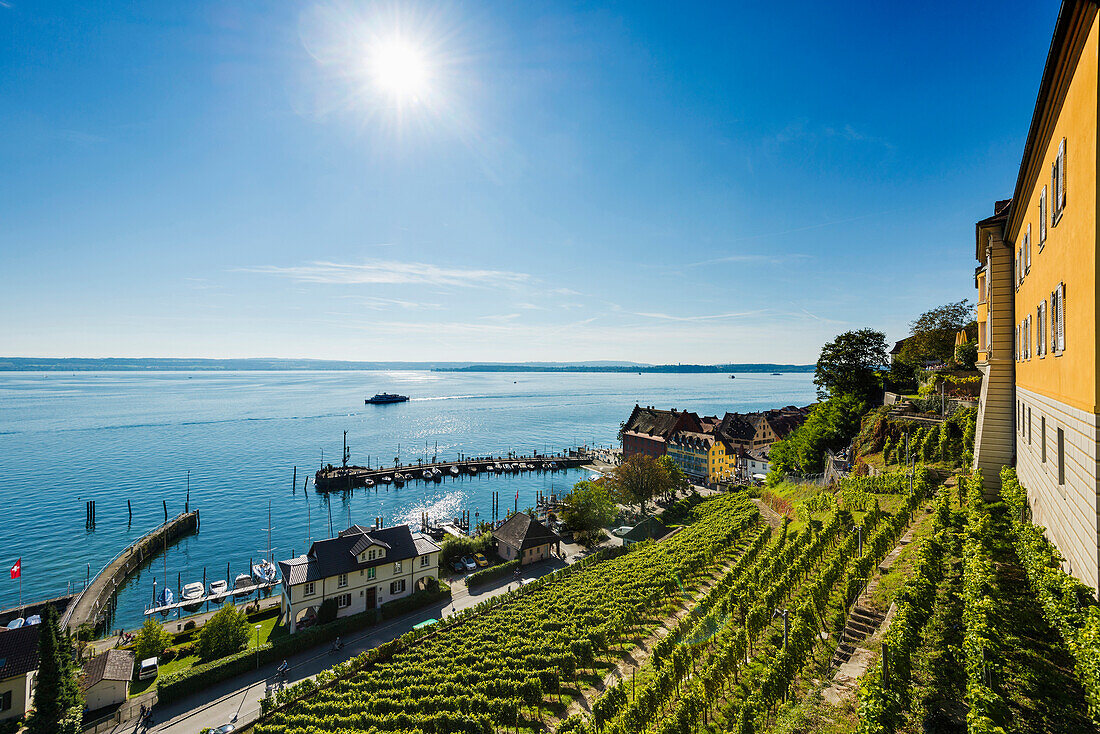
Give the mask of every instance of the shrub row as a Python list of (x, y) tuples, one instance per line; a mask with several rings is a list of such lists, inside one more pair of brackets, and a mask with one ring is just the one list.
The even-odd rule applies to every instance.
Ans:
[(519, 559), (491, 566), (475, 572), (467, 576), (465, 580), (467, 586), (471, 587), (504, 577), (515, 572), (520, 566)]
[(1076, 674), (1086, 694), (1090, 716), (1100, 725), (1100, 611), (1095, 602), (1092, 589), (1060, 569), (1061, 556), (1043, 535), (1043, 530), (1029, 521), (1026, 491), (1018, 481), (1015, 469), (1005, 466), (1001, 471), (1002, 496), (1008, 506), (1013, 509), (1012, 530), (1014, 547), (1028, 578), (1031, 589), (1039, 602), (1045, 620), (1058, 631), (1075, 659)]

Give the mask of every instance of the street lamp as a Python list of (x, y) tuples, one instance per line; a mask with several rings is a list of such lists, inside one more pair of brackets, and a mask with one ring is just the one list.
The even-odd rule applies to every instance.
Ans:
[(263, 625), (257, 624), (254, 627), (256, 631), (256, 652), (255, 656), (256, 664), (256, 670), (259, 666), (258, 661), (259, 641), (260, 631)]

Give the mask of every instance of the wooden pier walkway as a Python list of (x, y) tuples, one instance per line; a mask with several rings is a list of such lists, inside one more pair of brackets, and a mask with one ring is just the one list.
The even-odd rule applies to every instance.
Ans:
[[(316, 473), (314, 481), (316, 489), (321, 492), (342, 491), (381, 484), (393, 484), (398, 486), (415, 481), (439, 481), (448, 477), (473, 476), (486, 473), (495, 474), (512, 474), (535, 471), (539, 472), (556, 471), (578, 467), (588, 462), (591, 458), (587, 453), (571, 452), (567, 455), (539, 455), (504, 457), (477, 457), (454, 461), (401, 465), (394, 467), (370, 467), (354, 466), (323, 468)], [(432, 478), (425, 477), (424, 472), (433, 472)]]
[(116, 592), (130, 575), (167, 546), (184, 536), (199, 530), (199, 510), (180, 514), (157, 527), (124, 549), (105, 565), (85, 589), (71, 601), (62, 618), (62, 626), (74, 631), (87, 622), (98, 628), (106, 624)]

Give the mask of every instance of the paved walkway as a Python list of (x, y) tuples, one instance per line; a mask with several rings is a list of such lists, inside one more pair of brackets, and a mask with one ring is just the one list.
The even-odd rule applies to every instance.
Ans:
[[(153, 713), (156, 724), (146, 730), (136, 720), (121, 724), (111, 730), (112, 734), (139, 732), (163, 732), (178, 734), (199, 732), (205, 727), (215, 727), (232, 721), (240, 727), (258, 717), (260, 700), (271, 689), (283, 685), (291, 685), (408, 632), (418, 623), (431, 618), (441, 619), (505, 593), (516, 586), (515, 579), (506, 579), (476, 587), (472, 593), (459, 576), (447, 579), (452, 591), (451, 602), (434, 604), (385, 623), (344, 637), (344, 648), (333, 654), (328, 643), (288, 658), (289, 672), (287, 681), (282, 684), (274, 682), (278, 663), (261, 666), (253, 672), (217, 684), (171, 704), (157, 706)], [(551, 559), (525, 568), (521, 576), (525, 578), (536, 578), (564, 567), (566, 563), (558, 559)], [(571, 562), (576, 556), (566, 553)]]

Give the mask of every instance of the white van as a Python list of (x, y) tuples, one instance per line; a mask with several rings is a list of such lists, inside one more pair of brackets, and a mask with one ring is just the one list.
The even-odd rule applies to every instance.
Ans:
[(157, 657), (142, 660), (139, 667), (138, 678), (140, 680), (144, 680), (157, 677), (159, 670), (158, 661)]

